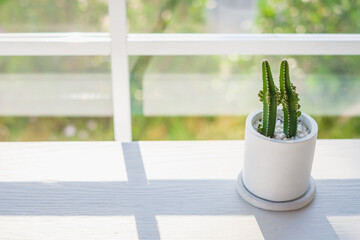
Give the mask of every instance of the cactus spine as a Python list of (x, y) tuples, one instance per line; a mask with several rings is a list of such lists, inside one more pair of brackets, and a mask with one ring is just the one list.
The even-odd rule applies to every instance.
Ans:
[(277, 87), (275, 85), (273, 80), (269, 62), (265, 59), (262, 64), (263, 89), (259, 93), (259, 97), (261, 102), (263, 102), (263, 107), (262, 124), (259, 124), (258, 130), (263, 136), (273, 137), (275, 128), (277, 111), (277, 107), (279, 100), (279, 96)]
[(280, 67), (280, 94), (281, 102), (283, 107), (284, 119), (284, 132), (287, 138), (292, 137), (296, 135), (297, 131), (297, 123), (298, 123), (297, 119), (301, 114), (299, 110), (300, 106), (298, 102), (299, 102), (299, 97), (296, 91), (296, 87), (290, 82), (289, 71), (289, 66), (287, 60), (282, 60)]

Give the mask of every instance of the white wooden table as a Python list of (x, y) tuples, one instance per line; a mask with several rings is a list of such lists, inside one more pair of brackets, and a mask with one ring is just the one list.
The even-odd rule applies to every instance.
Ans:
[(254, 208), (239, 197), (236, 191), (235, 180), (242, 167), (243, 149), (243, 141), (197, 141), (175, 142), (140, 142), (126, 143), (106, 142), (0, 143), (0, 239), (102, 239), (285, 239), (360, 239), (360, 140), (319, 140), (317, 146), (313, 169), (313, 175), (317, 184), (317, 194), (314, 203), (303, 209), (291, 212), (270, 212)]

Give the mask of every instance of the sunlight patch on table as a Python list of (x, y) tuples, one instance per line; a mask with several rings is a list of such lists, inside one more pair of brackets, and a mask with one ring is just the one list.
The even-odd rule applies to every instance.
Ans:
[(327, 218), (336, 233), (340, 239), (345, 240), (356, 239), (360, 239), (360, 215), (358, 216), (328, 216)]
[(55, 240), (74, 239), (99, 240), (108, 239), (106, 240), (119, 239), (138, 239), (135, 218), (134, 216), (0, 216), (0, 235), (2, 239), (13, 240), (25, 239), (30, 240), (46, 240), (50, 239)]
[(161, 239), (249, 239), (263, 239), (263, 236), (254, 216), (247, 215), (239, 216), (227, 216), (220, 215), (216, 216), (158, 216), (156, 217), (158, 224)]
[(117, 143), (106, 142), (102, 143), (96, 142), (46, 142), (34, 143), (0, 143), (0, 150), (1, 154), (0, 161), (0, 182), (24, 182), (28, 181), (35, 182), (80, 181), (94, 182), (115, 181), (128, 181), (121, 145)]
[(208, 179), (235, 180), (237, 175), (242, 170), (243, 143), (239, 141), (228, 141), (224, 142), (218, 141), (169, 141), (167, 142), (140, 142), (140, 149), (147, 177), (150, 180), (201, 180)]
[(315, 179), (358, 179), (360, 171), (360, 162), (358, 156), (358, 154), (354, 154), (354, 149), (360, 149), (360, 142), (349, 140), (343, 140), (339, 141), (333, 140), (320, 140), (322, 141), (317, 141), (316, 145), (315, 154), (313, 162), (312, 175)]

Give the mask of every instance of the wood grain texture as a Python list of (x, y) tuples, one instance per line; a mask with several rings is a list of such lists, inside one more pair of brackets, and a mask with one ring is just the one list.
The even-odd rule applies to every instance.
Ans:
[(242, 167), (243, 149), (243, 141), (194, 141), (117, 143), (113, 142), (51, 143), (0, 143), (0, 239), (254, 239), (360, 239), (360, 160), (359, 156), (360, 140), (320, 140), (317, 145), (312, 173), (317, 185), (317, 194), (313, 203), (301, 210), (290, 212), (269, 212), (254, 208), (241, 199), (236, 192), (235, 180)]

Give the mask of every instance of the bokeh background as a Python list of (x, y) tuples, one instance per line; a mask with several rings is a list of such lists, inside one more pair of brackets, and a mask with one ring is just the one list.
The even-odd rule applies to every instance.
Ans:
[[(319, 124), (319, 138), (360, 138), (360, 56), (145, 56), (129, 57), (133, 140), (172, 140), (243, 139), (246, 114), (261, 107), (256, 94), (261, 87), (261, 60), (266, 57), (272, 63), (274, 78), (278, 76), (278, 66), (282, 58), (288, 58), (291, 69), (291, 78), (299, 88), (301, 109), (313, 116)], [(113, 124), (111, 114), (111, 97), (110, 56), (99, 56), (7, 57), (1, 56), (0, 61), (0, 141), (103, 140), (113, 140)], [(174, 0), (128, 0), (127, 5), (128, 29), (130, 33), (337, 33), (360, 33), (360, 0), (194, 0), (190, 1)], [(8, 33), (29, 32), (110, 32), (107, 0), (0, 0), (0, 32)], [(73, 104), (79, 108), (79, 116), (51, 114), (52, 110)], [(49, 114), (36, 114), (36, 108), (49, 108)], [(15, 109), (19, 109), (18, 114), (8, 115)], [(33, 114), (20, 114), (29, 112)]]

